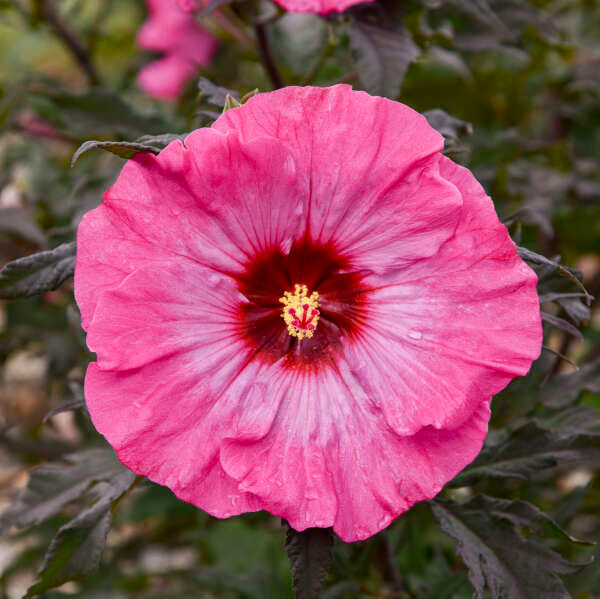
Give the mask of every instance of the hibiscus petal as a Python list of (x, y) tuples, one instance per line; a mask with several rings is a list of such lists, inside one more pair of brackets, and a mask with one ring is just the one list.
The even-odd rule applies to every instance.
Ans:
[(345, 352), (355, 376), (368, 394), (379, 402), (391, 426), (400, 434), (409, 435), (426, 426), (455, 427), (468, 418), (480, 400), (498, 393), (514, 377), (524, 375), (540, 352), (541, 332), (535, 273), (520, 260), (506, 229), (498, 220), (491, 201), (469, 171), (443, 158), (441, 164), (441, 173), (463, 193), (464, 208), (456, 233), (434, 256), (382, 276), (375, 273), (368, 276), (364, 282), (376, 289), (370, 297), (369, 320), (361, 339), (347, 344)]
[(134, 271), (117, 288), (103, 292), (100, 296), (88, 330), (87, 343), (91, 350), (96, 352), (99, 368), (124, 370), (138, 367), (173, 354), (201, 347), (206, 354), (202, 361), (202, 369), (211, 372), (219, 360), (228, 361), (245, 346), (239, 341), (237, 310), (241, 297), (232, 278), (205, 268), (188, 259), (168, 262), (157, 262)]
[(264, 508), (264, 502), (237, 485), (222, 469), (218, 457), (223, 438), (234, 438), (249, 444), (265, 436), (272, 427), (282, 401), (288, 398), (290, 390), (277, 375), (277, 365), (267, 367), (249, 360), (247, 354), (224, 351), (215, 356), (211, 347), (201, 347), (160, 358), (135, 370), (119, 371), (101, 370), (95, 363), (91, 364), (86, 375), (85, 394), (94, 425), (116, 450), (120, 460), (132, 470), (170, 488), (180, 497), (219, 517), (228, 517), (238, 513)]
[[(188, 137), (190, 150), (176, 140), (158, 155), (140, 154), (127, 162), (115, 184), (104, 195), (104, 204), (86, 214), (79, 229), (75, 292), (82, 314), (83, 327), (87, 329), (102, 291), (117, 287), (126, 276), (141, 266), (176, 259), (191, 260), (216, 272), (240, 272), (249, 255), (269, 244), (286, 245), (304, 228), (303, 191), (304, 182), (297, 179), (295, 163), (283, 146), (275, 140), (259, 140), (242, 144), (235, 135), (224, 135), (210, 129), (203, 129)], [(280, 198), (295, 198), (283, 203)]]
[(477, 455), (487, 432), (489, 404), (484, 401), (460, 428), (441, 431), (428, 427), (411, 437), (398, 436), (389, 428), (377, 407), (354, 381), (351, 371), (340, 362), (338, 371), (331, 369), (314, 376), (289, 372), (283, 376), (282, 387), (290, 390), (267, 434), (251, 442), (247, 439), (227, 438), (221, 447), (220, 460), (226, 472), (239, 481), (239, 488), (259, 497), (267, 511), (286, 519), (296, 531), (311, 527), (333, 527), (342, 540), (350, 542), (366, 538), (388, 525), (392, 520), (415, 503), (433, 497), (441, 487)]
[(455, 187), (439, 176), (439, 152), (443, 147), (443, 138), (429, 126), (425, 118), (404, 105), (351, 90), (349, 86), (340, 85), (330, 88), (288, 88), (252, 98), (241, 110), (229, 110), (212, 127), (222, 131), (236, 131), (246, 140), (272, 136), (283, 142), (295, 157), (299, 176), (309, 182), (308, 218), (310, 235), (317, 241), (334, 244), (341, 253), (351, 255), (354, 269), (371, 268), (380, 271), (398, 264), (430, 256), (453, 234), (459, 218), (462, 200)]
[(161, 484), (167, 485), (179, 498), (197, 505), (214, 516), (227, 517), (241, 513), (262, 509), (262, 505), (254, 496), (238, 489), (237, 483), (224, 472), (218, 459), (217, 442), (212, 442), (212, 436), (204, 436), (204, 430), (196, 431), (197, 422), (203, 422), (207, 409), (206, 402), (199, 401), (203, 382), (185, 360), (179, 356), (168, 361), (125, 373), (100, 370), (95, 363), (90, 364), (86, 375), (85, 388), (86, 399), (94, 425), (114, 448), (121, 462), (135, 472)]

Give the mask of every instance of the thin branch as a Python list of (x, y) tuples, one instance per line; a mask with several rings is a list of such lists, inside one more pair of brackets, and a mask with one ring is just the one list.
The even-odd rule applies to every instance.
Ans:
[(41, 5), (42, 14), (53, 30), (73, 56), (77, 63), (85, 73), (91, 85), (95, 85), (100, 84), (100, 77), (94, 65), (88, 52), (82, 43), (67, 27), (62, 21), (54, 5), (53, 0), (42, 0)]
[(251, 37), (246, 32), (244, 24), (228, 6), (224, 6), (219, 9), (214, 11), (209, 18), (240, 43), (243, 48), (250, 51), (256, 51), (255, 43)]
[(395, 565), (393, 552), (386, 531), (382, 531), (378, 536), (385, 560), (385, 566), (387, 571), (387, 575), (391, 580), (394, 590), (394, 596), (400, 599), (407, 599), (411, 597), (411, 595), (405, 585)]
[(269, 42), (267, 29), (265, 24), (261, 23), (257, 23), (254, 27), (258, 43), (259, 56), (264, 67), (269, 77), (274, 89), (278, 89), (285, 86), (285, 82), (283, 80), (275, 59)]
[[(579, 370), (579, 366), (567, 356), (559, 351), (555, 350), (551, 347), (543, 343), (542, 348), (545, 350), (550, 352), (559, 358), (565, 361), (571, 365), (577, 370)], [(571, 339), (567, 334), (564, 339)], [(560, 364), (560, 359), (557, 363)]]

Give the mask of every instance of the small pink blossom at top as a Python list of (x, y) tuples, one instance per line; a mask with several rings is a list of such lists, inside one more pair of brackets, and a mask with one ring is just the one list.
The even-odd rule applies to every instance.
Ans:
[[(199, 9), (199, 5), (197, 0), (176, 0), (179, 5), (181, 9), (187, 12), (191, 12), (195, 11)], [(210, 0), (202, 0), (202, 4), (208, 4)]]
[[(311, 13), (328, 14), (334, 12), (342, 12), (352, 6), (364, 3), (372, 2), (375, 0), (273, 0), (289, 12), (304, 13)], [(179, 0), (184, 3), (187, 0)]]
[(443, 139), (422, 116), (401, 104), (336, 85), (330, 88), (292, 87), (256, 96), (241, 107), (228, 111), (212, 125), (170, 145), (157, 156), (142, 154), (129, 161), (99, 207), (86, 215), (79, 228), (75, 291), (90, 349), (98, 355), (86, 373), (85, 394), (92, 420), (130, 469), (171, 488), (179, 497), (220, 518), (262, 509), (287, 520), (293, 528), (332, 527), (344, 541), (356, 541), (377, 533), (415, 503), (432, 497), (477, 455), (486, 436), (491, 398), (516, 377), (525, 374), (541, 349), (541, 327), (535, 275), (521, 260), (490, 199), (470, 172), (442, 155)]
[[(175, 99), (182, 93), (185, 83), (194, 76), (197, 67), (209, 64), (217, 48), (217, 41), (215, 37), (198, 24), (193, 14), (182, 9), (181, 5), (185, 0), (147, 0), (149, 17), (140, 30), (137, 39), (139, 46), (146, 49), (164, 53), (164, 57), (151, 63), (140, 71), (137, 82), (148, 94), (161, 99)], [(189, 1), (185, 4), (192, 10), (192, 5)]]

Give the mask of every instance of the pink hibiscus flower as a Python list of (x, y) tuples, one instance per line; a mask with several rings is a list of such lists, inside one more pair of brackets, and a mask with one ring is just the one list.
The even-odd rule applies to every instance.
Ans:
[(345, 542), (370, 537), (416, 502), (432, 497), (478, 454), (487, 431), (490, 399), (514, 377), (525, 374), (540, 350), (541, 329), (535, 276), (519, 257), (491, 202), (470, 172), (442, 156), (443, 139), (422, 116), (401, 104), (336, 85), (331, 88), (288, 88), (254, 97), (243, 106), (226, 112), (212, 127), (198, 130), (154, 156), (145, 154), (130, 160), (100, 206), (86, 215), (79, 228), (75, 290), (90, 348), (98, 355), (87, 371), (85, 390), (92, 421), (130, 469), (171, 488), (176, 495), (220, 518), (262, 508), (287, 520), (294, 529), (331, 526)]
[[(375, 0), (273, 0), (289, 12), (304, 13), (311, 13), (328, 14), (332, 12), (342, 12), (352, 6), (363, 3), (373, 2)], [(186, 0), (179, 0), (183, 2)]]
[(149, 18), (139, 31), (137, 41), (141, 48), (165, 53), (164, 57), (151, 63), (140, 71), (138, 78), (139, 85), (148, 94), (161, 99), (174, 99), (180, 95), (186, 82), (193, 77), (198, 66), (208, 65), (217, 49), (217, 39), (197, 23), (194, 16), (181, 8), (177, 0), (148, 0)]

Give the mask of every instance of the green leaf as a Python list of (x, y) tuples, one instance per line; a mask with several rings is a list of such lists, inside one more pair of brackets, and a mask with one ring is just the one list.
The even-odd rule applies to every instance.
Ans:
[[(249, 574), (241, 573), (216, 566), (196, 568), (191, 575), (193, 592), (195, 594), (200, 590), (212, 591), (211, 596), (219, 597), (232, 595), (241, 599), (263, 599), (266, 597), (277, 597), (277, 595), (267, 591), (268, 580), (258, 572)], [(192, 596), (191, 592), (188, 596)]]
[(28, 589), (24, 599), (28, 599), (42, 592), (56, 587), (67, 581), (84, 578), (98, 568), (106, 542), (106, 537), (111, 525), (111, 504), (123, 494), (135, 481), (135, 474), (122, 468), (108, 483), (99, 483), (94, 489), (94, 496), (98, 499), (95, 503), (61, 528), (53, 539), (45, 556), (38, 581)]
[(95, 149), (100, 149), (105, 150), (125, 159), (129, 159), (139, 153), (147, 153), (158, 154), (162, 149), (151, 145), (134, 142), (108, 141), (89, 140), (83, 143), (76, 151), (73, 155), (70, 166), (74, 166), (80, 156), (89, 151)]
[[(319, 65), (323, 66), (326, 57), (322, 55), (328, 44), (329, 33), (326, 20), (315, 14), (301, 13), (286, 13), (272, 24), (270, 31), (277, 60), (295, 75), (304, 78), (315, 68), (319, 69)], [(332, 48), (327, 50), (327, 55), (332, 54)]]
[(420, 50), (414, 42), (410, 33), (404, 26), (397, 26), (393, 29), (385, 28), (375, 24), (355, 20), (352, 24), (350, 30), (350, 42), (355, 66), (359, 77), (366, 90), (370, 93), (396, 99), (399, 94), (407, 67), (420, 55)]
[(49, 463), (32, 470), (28, 485), (20, 494), (13, 505), (8, 508), (0, 517), (0, 534), (12, 525), (20, 528), (45, 521), (59, 512), (65, 506), (82, 495), (93, 482), (108, 480), (123, 472), (128, 472), (117, 459), (113, 451), (107, 448), (97, 448), (79, 451), (68, 455), (60, 462)]
[(525, 529), (539, 536), (548, 527), (564, 535), (551, 518), (529, 503), (520, 500), (512, 501), (481, 495), (464, 504), (439, 499), (431, 502), (432, 509), (443, 530), (457, 541), (457, 550), (469, 571), (469, 578), (474, 587), (477, 599), (483, 599), (486, 583), (494, 599), (529, 599), (536, 598), (571, 599), (560, 576), (574, 573), (581, 567), (566, 560), (560, 555), (536, 540), (533, 535), (526, 537), (519, 532)]
[(357, 581), (351, 580), (346, 580), (336, 584), (322, 594), (322, 599), (344, 599), (348, 597), (360, 597), (360, 585)]
[(299, 532), (289, 527), (287, 533), (285, 546), (290, 562), (293, 580), (293, 587), (297, 599), (318, 599), (328, 574), (332, 559), (333, 535), (331, 529), (311, 528)]
[[(569, 463), (578, 463), (600, 458), (600, 434), (584, 431), (575, 423), (564, 423), (558, 428), (544, 427), (541, 422), (529, 421), (508, 435), (503, 435), (494, 443), (487, 443), (477, 459), (452, 481), (453, 486), (470, 485), (484, 478), (502, 478), (509, 477), (526, 480), (545, 469)], [(585, 410), (588, 422), (596, 422), (594, 415)]]
[(27, 297), (55, 289), (68, 278), (72, 276), (75, 268), (76, 248), (75, 242), (59, 245), (54, 249), (27, 256), (8, 263), (0, 271), (0, 299), (10, 299)]
[(91, 136), (103, 136), (113, 134), (121, 135), (127, 138), (136, 138), (145, 134), (158, 134), (170, 128), (168, 124), (160, 118), (143, 116), (118, 96), (107, 91), (96, 88), (81, 94), (73, 94), (58, 92), (50, 92), (33, 98), (34, 102), (34, 109), (44, 118), (51, 121), (71, 136), (85, 139)]

